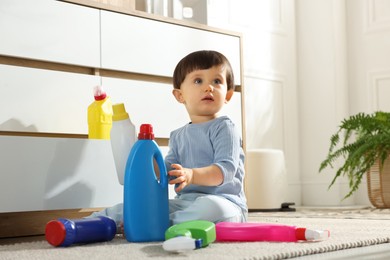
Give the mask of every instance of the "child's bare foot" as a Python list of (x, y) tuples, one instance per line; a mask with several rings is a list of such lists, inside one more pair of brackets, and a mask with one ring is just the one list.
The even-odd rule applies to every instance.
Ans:
[(120, 222), (120, 223), (118, 227), (117, 234), (123, 234), (124, 236), (124, 226), (123, 222)]
[(125, 236), (125, 229), (122, 221), (118, 226), (118, 229), (116, 233), (124, 236), (123, 237)]

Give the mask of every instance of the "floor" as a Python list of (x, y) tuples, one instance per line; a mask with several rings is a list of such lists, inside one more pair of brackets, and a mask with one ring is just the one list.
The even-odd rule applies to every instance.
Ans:
[[(298, 257), (296, 258), (308, 260), (314, 259), (317, 260), (368, 260), (375, 259), (386, 260), (390, 259), (390, 243), (371, 246), (342, 250), (319, 254), (303, 256), (304, 257)], [(297, 212), (303, 212), (303, 214), (310, 214), (311, 211), (314, 215), (317, 210), (332, 212), (336, 214), (341, 211), (351, 210), (352, 211), (356, 210), (358, 211), (367, 209), (367, 206), (348, 206), (346, 207), (320, 207), (316, 208), (310, 207), (297, 207)], [(384, 215), (390, 213), (388, 209), (383, 210)]]
[(327, 253), (311, 255), (300, 257), (298, 259), (312, 260), (310, 259), (321, 260), (339, 260), (337, 259), (344, 260), (371, 260), (375, 259), (376, 260), (381, 259), (386, 260), (390, 259), (390, 245), (389, 243), (383, 244), (372, 246), (358, 248), (336, 251)]
[[(385, 244), (381, 244), (373, 246), (357, 248), (337, 251), (327, 253), (311, 255), (300, 257), (297, 258), (302, 259), (306, 259), (311, 260), (309, 259), (329, 260), (336, 259), (334, 260), (341, 259), (353, 260), (378, 259), (390, 259), (390, 242)], [(36, 241), (44, 241), (45, 237), (43, 236), (17, 237), (19, 238), (4, 238), (0, 239), (0, 245), (12, 244), (16, 243)]]
[(45, 239), (46, 238), (42, 235), (43, 236), (31, 236), (25, 237), (7, 238), (1, 238), (0, 241), (0, 245), (4, 245), (11, 244), (27, 242), (40, 241), (44, 241)]
[[(370, 259), (381, 260), (390, 259), (390, 244), (380, 244), (380, 245), (365, 247), (343, 250), (326, 253), (305, 256), (297, 258), (304, 260), (312, 260), (310, 259), (319, 260), (372, 260)], [(33, 236), (29, 237), (11, 238), (4, 239), (0, 239), (0, 245), (11, 244), (25, 242), (40, 241), (45, 240), (45, 236)]]

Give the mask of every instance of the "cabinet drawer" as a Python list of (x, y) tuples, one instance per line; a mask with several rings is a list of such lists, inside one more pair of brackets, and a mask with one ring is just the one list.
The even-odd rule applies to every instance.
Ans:
[(0, 46), (0, 54), (42, 60), (96, 67), (100, 66), (99, 10), (51, 0), (40, 0), (36, 1), (24, 0), (0, 0), (0, 33), (1, 37)]
[(0, 91), (3, 97), (1, 103), (2, 110), (0, 114), (0, 130), (7, 131), (40, 132), (82, 134), (87, 134), (87, 108), (89, 104), (93, 102), (93, 86), (100, 84), (100, 78), (96, 76), (37, 69), (0, 65)]
[(102, 11), (101, 15), (102, 55), (102, 67), (104, 68), (148, 74), (152, 74), (164, 76), (172, 76), (174, 68), (181, 58), (193, 51), (205, 49), (216, 50), (222, 53), (228, 58), (232, 65), (235, 73), (236, 84), (240, 84), (240, 37), (192, 28), (184, 26), (132, 16), (123, 15), (106, 11)]
[[(155, 136), (163, 138), (169, 138), (170, 132), (178, 128), (183, 126), (190, 121), (189, 117), (183, 104), (178, 103), (172, 94), (173, 87), (168, 84), (155, 83), (138, 81), (108, 78), (103, 77), (102, 82), (111, 98), (113, 103), (124, 103), (127, 111), (133, 123), (136, 125), (137, 131), (139, 131), (139, 126), (144, 123), (148, 123), (153, 125)], [(221, 112), (223, 114), (229, 115), (236, 124), (239, 130), (242, 130), (241, 123), (241, 94), (236, 91), (230, 103), (225, 106)]]
[(80, 139), (8, 136), (0, 136), (0, 163), (1, 180), (0, 185), (0, 213), (8, 212), (85, 208), (102, 207), (109, 207), (121, 202), (123, 198), (123, 188), (118, 181), (109, 140), (96, 140)]
[(184, 106), (176, 101), (172, 93), (172, 86), (168, 84), (156, 83), (128, 80), (108, 78), (103, 77), (102, 80), (103, 85), (112, 99), (112, 103), (124, 103), (127, 111), (138, 132), (141, 124), (148, 123), (153, 125), (155, 137), (168, 138), (171, 131), (182, 126), (190, 121)]
[[(101, 82), (110, 97), (113, 103), (124, 103), (131, 119), (138, 128), (143, 123), (149, 123), (154, 126), (156, 137), (164, 137), (168, 138), (171, 131), (186, 124), (190, 120), (183, 105), (177, 102), (171, 93), (173, 87), (168, 84), (109, 78), (79, 74), (28, 68), (0, 65), (0, 73), (2, 77), (0, 81), (0, 91), (7, 98), (2, 101), (2, 106), (5, 108), (0, 115), (0, 130), (5, 131), (40, 132), (79, 134), (87, 134), (88, 130), (87, 121), (87, 108), (93, 101), (93, 87)], [(224, 108), (222, 113), (229, 115), (236, 123), (241, 130), (241, 93), (235, 92), (233, 98)]]

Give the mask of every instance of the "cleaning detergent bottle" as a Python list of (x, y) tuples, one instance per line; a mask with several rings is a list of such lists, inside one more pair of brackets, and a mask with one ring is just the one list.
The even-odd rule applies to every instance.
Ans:
[(95, 218), (71, 219), (60, 218), (56, 220), (49, 221), (46, 225), (45, 230), (45, 236), (48, 243), (54, 246), (58, 246), (65, 247), (69, 246), (73, 244), (82, 243), (88, 243), (108, 241), (112, 240), (115, 236), (116, 232), (116, 224), (114, 220), (108, 217), (100, 216)]
[(111, 145), (119, 183), (122, 185), (124, 184), (124, 174), (127, 160), (130, 153), (132, 147), (137, 139), (136, 134), (136, 129), (134, 125), (131, 121), (123, 103), (122, 103), (112, 105), (113, 110), (112, 125), (110, 136), (111, 138)]
[(110, 140), (110, 132), (112, 125), (112, 117), (113, 113), (111, 100), (101, 86), (96, 86), (94, 89), (94, 97), (95, 101), (89, 105), (88, 110), (88, 139), (103, 139)]
[(215, 223), (203, 220), (195, 220), (181, 223), (169, 227), (165, 233), (166, 240), (163, 244), (163, 249), (167, 251), (174, 252), (181, 252), (183, 251), (197, 249), (208, 246), (208, 245), (216, 240), (216, 234)]
[[(124, 230), (126, 238), (129, 242), (140, 242), (163, 241), (165, 238), (165, 232), (169, 227), (168, 187), (168, 178), (166, 169), (162, 154), (157, 144), (154, 140), (153, 127), (149, 124), (142, 124), (139, 131), (138, 139), (133, 146), (129, 155), (126, 166), (124, 181), (124, 200), (123, 204), (124, 224)], [(159, 178), (155, 170), (154, 165), (158, 166)]]
[(216, 241), (255, 241), (278, 242), (286, 242), (309, 241), (318, 241), (327, 239), (330, 235), (329, 230), (314, 230), (301, 227), (276, 223), (256, 223), (254, 222), (242, 223), (221, 222), (216, 224)]

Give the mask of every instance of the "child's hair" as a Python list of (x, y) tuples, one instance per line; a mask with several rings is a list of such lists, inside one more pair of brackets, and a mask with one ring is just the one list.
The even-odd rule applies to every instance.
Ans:
[(187, 74), (191, 73), (195, 70), (201, 70), (208, 69), (214, 66), (218, 66), (222, 65), (225, 66), (226, 70), (227, 90), (234, 89), (234, 77), (232, 68), (227, 58), (222, 54), (216, 51), (206, 50), (202, 50), (200, 51), (192, 52), (183, 58), (177, 65), (174, 71), (173, 78), (173, 85), (175, 89), (179, 89)]

